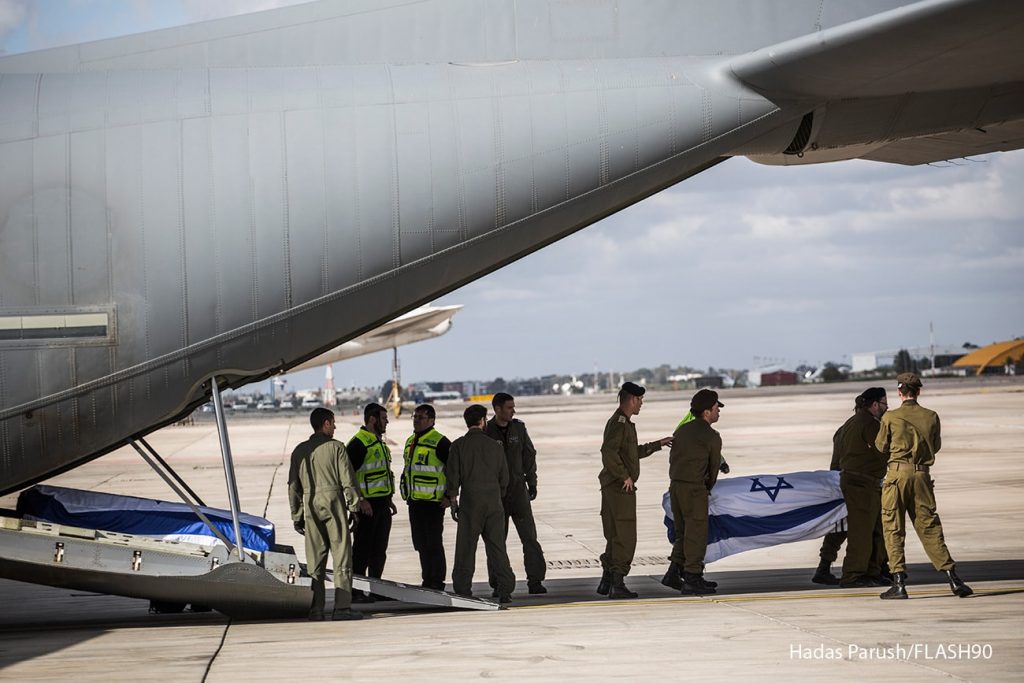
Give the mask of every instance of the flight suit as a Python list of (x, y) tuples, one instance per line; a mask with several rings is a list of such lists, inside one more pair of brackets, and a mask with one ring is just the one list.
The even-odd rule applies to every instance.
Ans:
[(601, 488), (601, 515), (606, 547), (600, 558), (603, 570), (614, 575), (625, 576), (629, 574), (637, 543), (636, 518), (636, 491), (627, 491), (622, 487), (627, 477), (636, 482), (640, 474), (639, 460), (661, 449), (661, 443), (657, 441), (638, 445), (636, 427), (620, 409), (616, 410), (605, 425), (601, 452), (603, 468), (599, 474), (599, 481)]
[(315, 583), (325, 581), (328, 550), (334, 558), (333, 571), (336, 590), (335, 610), (351, 606), (352, 562), (352, 548), (348, 525), (348, 514), (358, 511), (359, 494), (355, 475), (343, 444), (320, 433), (314, 433), (308, 440), (296, 446), (291, 456), (288, 484), (289, 505), (293, 522), (305, 523), (305, 546), (308, 573)]
[(488, 563), (494, 570), (498, 594), (505, 596), (510, 595), (515, 589), (515, 580), (506, 551), (505, 540), (505, 520), (502, 500), (507, 492), (509, 481), (508, 467), (502, 447), (481, 430), (473, 428), (452, 443), (445, 469), (449, 499), (459, 499), (457, 535), (452, 580), (454, 592), (461, 595), (471, 595), (478, 540), (482, 535)]
[(934, 411), (921, 407), (915, 399), (907, 399), (897, 408), (883, 415), (875, 445), (881, 453), (888, 456), (887, 472), (883, 484), (881, 499), (883, 532), (891, 570), (894, 574), (906, 572), (904, 547), (906, 534), (905, 519), (908, 514), (926, 552), (934, 567), (941, 572), (954, 569), (955, 564), (945, 543), (941, 522), (937, 514), (933, 480), (930, 475), (930, 469), (941, 446), (940, 425), (938, 416)]
[(833, 438), (834, 456), (837, 455), (840, 468), (840, 485), (847, 508), (847, 551), (843, 562), (842, 583), (849, 583), (861, 577), (879, 577), (885, 557), (885, 546), (881, 523), (881, 492), (880, 483), (885, 474), (886, 458), (874, 445), (881, 423), (868, 411), (859, 407), (853, 415), (838, 429)]
[[(546, 575), (546, 563), (542, 548), (537, 539), (537, 530), (532, 511), (531, 500), (537, 489), (536, 450), (522, 421), (514, 419), (503, 429), (493, 417), (485, 426), (485, 433), (502, 445), (509, 471), (509, 484), (507, 492), (502, 501), (505, 513), (505, 535), (507, 539), (510, 518), (514, 524), (523, 546), (524, 564), (528, 583), (543, 582)], [(496, 587), (493, 567), (488, 566), (490, 586)]]
[(676, 538), (670, 559), (688, 574), (703, 575), (708, 533), (708, 508), (710, 491), (716, 483), (721, 461), (722, 438), (705, 419), (695, 419), (679, 427), (674, 434), (669, 459), (670, 493), (676, 534)]

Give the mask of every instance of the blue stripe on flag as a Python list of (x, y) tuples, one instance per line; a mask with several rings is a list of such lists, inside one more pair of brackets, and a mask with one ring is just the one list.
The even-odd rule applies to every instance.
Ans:
[(795, 509), (784, 513), (770, 516), (748, 516), (714, 515), (710, 517), (708, 544), (716, 543), (725, 539), (766, 535), (782, 532), (809, 522), (830, 512), (845, 502), (841, 499), (827, 501), (827, 502)]

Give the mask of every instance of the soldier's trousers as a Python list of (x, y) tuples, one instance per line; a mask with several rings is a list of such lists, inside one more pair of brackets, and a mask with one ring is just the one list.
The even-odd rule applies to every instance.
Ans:
[(600, 557), (603, 570), (622, 576), (628, 575), (635, 552), (637, 538), (636, 519), (636, 499), (635, 492), (628, 492), (622, 489), (622, 483), (615, 483), (601, 488), (601, 517), (606, 546), (605, 551)]
[(885, 560), (885, 546), (881, 522), (881, 491), (877, 480), (865, 475), (843, 472), (840, 477), (840, 485), (847, 508), (847, 550), (843, 562), (842, 581), (852, 581), (863, 576), (876, 577), (880, 575), (882, 564)]
[[(522, 544), (525, 570), (528, 582), (542, 582), (546, 575), (546, 563), (542, 548), (537, 539), (537, 531), (527, 488), (524, 483), (520, 485), (511, 485), (510, 489), (514, 488), (503, 502), (505, 514), (505, 537), (507, 541), (510, 520), (514, 524)], [(497, 586), (494, 568), (488, 563), (489, 584), (493, 587)]]
[(332, 516), (326, 520), (319, 519), (306, 510), (305, 544), (307, 565), (307, 571), (313, 581), (325, 581), (328, 552), (333, 556), (333, 575), (335, 587), (343, 592), (339, 597), (342, 601), (335, 606), (343, 608), (350, 606), (352, 585), (352, 546), (347, 521), (347, 516), (342, 509), (340, 516)]
[(479, 539), (483, 538), (488, 565), (494, 567), (498, 593), (511, 594), (515, 587), (515, 577), (512, 571), (506, 550), (505, 541), (504, 511), (498, 498), (491, 501), (467, 501), (464, 493), (459, 513), (452, 581), (454, 592), (464, 595), (471, 594), (473, 576), (475, 572), (476, 552)]
[(834, 563), (837, 559), (840, 548), (847, 538), (847, 531), (838, 531), (829, 533), (824, 536), (821, 548), (819, 552), (820, 559), (826, 561), (830, 564)]
[(420, 562), (423, 587), (439, 590), (444, 590), (447, 571), (445, 551), (443, 543), (444, 509), (440, 502), (424, 501), (410, 501), (408, 505), (410, 529), (414, 548), (418, 553)]
[(881, 498), (882, 522), (890, 569), (893, 573), (906, 572), (904, 545), (906, 536), (905, 520), (908, 515), (927, 554), (936, 570), (943, 571), (953, 569), (955, 564), (945, 543), (941, 522), (937, 513), (932, 480), (929, 473), (902, 469), (890, 469), (883, 484)]
[(387, 551), (392, 523), (392, 515), (389, 508), (388, 497), (368, 498), (373, 510), (372, 516), (359, 513), (359, 523), (354, 532), (353, 559), (353, 573), (374, 578), (381, 578), (387, 557)]
[(699, 575), (703, 573), (708, 535), (708, 514), (709, 492), (704, 484), (695, 484), (672, 480), (670, 484), (670, 494), (676, 533), (676, 537), (670, 559), (681, 567), (685, 572)]

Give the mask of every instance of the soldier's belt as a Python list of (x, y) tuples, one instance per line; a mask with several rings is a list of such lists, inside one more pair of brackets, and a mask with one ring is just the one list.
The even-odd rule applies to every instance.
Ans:
[(922, 472), (930, 472), (930, 466), (924, 465), (917, 465), (909, 463), (897, 462), (892, 462), (888, 464), (889, 469), (902, 470), (908, 470)]

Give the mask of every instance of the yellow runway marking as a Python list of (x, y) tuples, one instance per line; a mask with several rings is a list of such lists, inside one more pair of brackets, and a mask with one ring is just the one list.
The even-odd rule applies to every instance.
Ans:
[[(670, 605), (689, 604), (696, 605), (714, 603), (755, 602), (807, 600), (845, 598), (877, 597), (881, 591), (848, 593), (847, 592), (825, 593), (758, 596), (703, 596), (671, 598), (619, 600), (597, 599), (592, 601), (518, 606), (507, 608), (515, 610), (536, 610), (540, 609), (601, 607), (637, 605)], [(975, 594), (998, 593), (1024, 593), (1024, 586), (1011, 586), (1009, 587), (983, 588), (974, 588)], [(916, 590), (911, 593), (911, 597), (953, 595), (948, 590)]]

